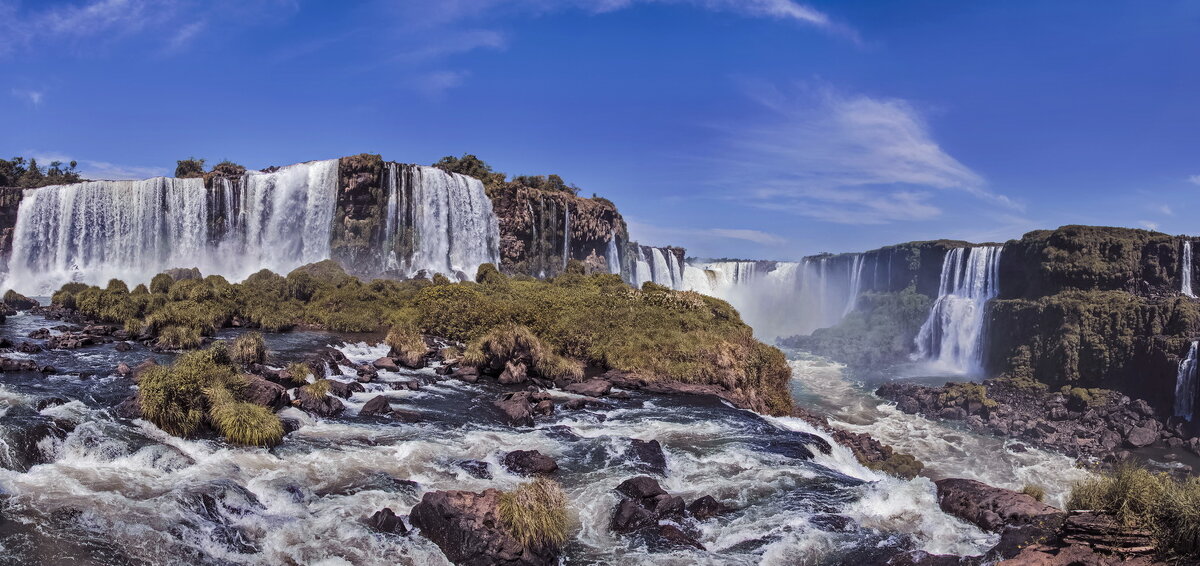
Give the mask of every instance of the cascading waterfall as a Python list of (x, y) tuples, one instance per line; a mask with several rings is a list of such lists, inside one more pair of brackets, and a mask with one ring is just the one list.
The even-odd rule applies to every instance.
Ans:
[[(115, 277), (131, 284), (147, 282), (151, 276), (173, 267), (197, 267), (203, 272), (238, 281), (263, 268), (284, 274), (302, 265), (330, 258), (339, 176), (339, 159), (294, 164), (271, 172), (248, 172), (240, 179), (215, 178), (207, 189), (202, 179), (157, 178), (138, 181), (96, 181), (26, 190), (20, 204), (4, 287), (35, 294), (48, 294), (70, 280), (100, 285)], [(388, 164), (383, 182), (387, 200), (383, 222), (377, 271), (400, 270), (405, 275), (428, 272), (473, 274), (479, 264), (499, 260), (498, 222), (480, 181), (429, 167)]]
[(965, 373), (979, 373), (982, 365), (982, 333), (986, 303), (998, 294), (999, 264), (1002, 246), (982, 246), (969, 248), (956, 248), (948, 252), (944, 260), (940, 278), (939, 295), (916, 339), (920, 359), (936, 362), (954, 371)]
[(614, 231), (610, 236), (606, 249), (605, 258), (609, 273), (618, 275), (622, 272), (617, 234)]
[(865, 270), (866, 258), (862, 253), (848, 256), (824, 256), (806, 259), (800, 262), (726, 261), (688, 264), (685, 269), (683, 288), (723, 299), (731, 303), (760, 338), (766, 340), (798, 334), (809, 334), (814, 330), (835, 325), (855, 307), (863, 286), (861, 274)]
[(1200, 342), (1192, 341), (1185, 359), (1180, 362), (1177, 374), (1174, 405), (1174, 415), (1185, 419), (1190, 422), (1194, 412), (1194, 404), (1197, 392), (1196, 390), (1197, 350), (1200, 346)]
[(1182, 246), (1181, 293), (1188, 297), (1195, 298), (1196, 296), (1193, 291), (1192, 284), (1192, 246), (1190, 240), (1184, 240)]
[(499, 227), (490, 202), (480, 181), (470, 177), (448, 173), (437, 168), (389, 163), (385, 171), (385, 184), (388, 188), (387, 219), (385, 223), (384, 242), (389, 254), (388, 266), (410, 277), (421, 272), (472, 276), (480, 264), (499, 261)]
[(644, 249), (639, 246), (636, 249), (637, 256), (636, 257), (634, 276), (637, 288), (641, 288), (644, 283), (649, 281), (653, 281), (653, 275), (651, 266)]
[(571, 221), (570, 210), (569, 205), (564, 207), (564, 230), (562, 256), (562, 264), (564, 269), (565, 269), (570, 258), (571, 234)]
[[(114, 277), (130, 282), (146, 282), (150, 276), (172, 267), (198, 267), (204, 272), (239, 279), (263, 268), (285, 273), (300, 265), (329, 257), (331, 227), (336, 193), (338, 160), (301, 163), (268, 173), (247, 173), (238, 192), (229, 182), (218, 183), (211, 194), (200, 179), (157, 178), (138, 181), (97, 181), (27, 190), (19, 208), (5, 287), (46, 294), (69, 281), (101, 284)], [(210, 212), (221, 212), (222, 222), (210, 226)]]

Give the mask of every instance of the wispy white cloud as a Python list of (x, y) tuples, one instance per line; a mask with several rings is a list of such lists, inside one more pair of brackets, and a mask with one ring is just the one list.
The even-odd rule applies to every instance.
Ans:
[(44, 92), (40, 90), (30, 89), (24, 89), (12, 88), (10, 91), (13, 96), (27, 101), (36, 108), (41, 106), (44, 98)]
[(765, 245), (779, 245), (787, 242), (786, 239), (759, 230), (745, 229), (725, 229), (715, 228), (707, 230), (708, 233), (722, 238), (743, 240)]
[(751, 229), (711, 228), (696, 229), (664, 226), (657, 224), (643, 222), (630, 218), (626, 218), (632, 239), (647, 245), (677, 245), (711, 247), (714, 243), (735, 241), (742, 242), (750, 242), (768, 247), (778, 247), (788, 243), (787, 239), (764, 231)]
[(430, 98), (440, 98), (449, 90), (462, 85), (470, 73), (462, 70), (439, 70), (416, 75), (406, 83), (413, 89)]
[(871, 224), (930, 219), (939, 215), (938, 196), (950, 192), (968, 195), (990, 207), (1021, 211), (1021, 205), (989, 189), (984, 178), (946, 152), (934, 139), (931, 129), (917, 109), (907, 101), (845, 94), (825, 85), (799, 85), (791, 90), (782, 90), (768, 84), (747, 84), (747, 93), (766, 110), (765, 116), (748, 124), (725, 129), (730, 141), (717, 162), (724, 170), (724, 183), (739, 188), (738, 196), (755, 206), (784, 211), (832, 222), (851, 224)]
[(1200, 174), (1196, 174), (1198, 175), (1191, 175), (1191, 176), (1187, 178), (1187, 181), (1193, 184), (1200, 185)]
[(1159, 230), (1159, 223), (1153, 221), (1145, 220), (1141, 220), (1137, 223), (1146, 229), (1153, 230)]

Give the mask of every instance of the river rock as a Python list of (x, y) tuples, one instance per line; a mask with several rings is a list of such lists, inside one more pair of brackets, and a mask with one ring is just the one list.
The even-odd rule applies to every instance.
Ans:
[(132, 350), (133, 346), (129, 342), (123, 341), (119, 341), (114, 345), (114, 349), (119, 352), (127, 352)]
[(365, 392), (365, 388), (360, 382), (345, 382), (329, 379), (329, 392), (334, 395), (341, 398), (346, 399), (350, 398), (354, 393)]
[(532, 393), (525, 391), (503, 394), (501, 398), (493, 403), (504, 415), (512, 424), (532, 424), (532, 419), (534, 406), (530, 399)]
[(720, 514), (724, 511), (724, 507), (711, 495), (705, 495), (688, 505), (687, 510), (689, 514), (698, 520), (706, 520)]
[(398, 372), (400, 369), (399, 365), (391, 358), (387, 357), (381, 357), (373, 362), (373, 367), (380, 370)]
[[(686, 523), (691, 525), (685, 518), (686, 509), (682, 498), (668, 494), (652, 477), (640, 476), (625, 480), (615, 488), (623, 497), (614, 510), (610, 523), (611, 530), (618, 533), (646, 533), (656, 545), (703, 547), (696, 539), (679, 527)], [(659, 522), (664, 520), (671, 522), (664, 524)], [(662, 529), (669, 525), (672, 529)]]
[(633, 467), (637, 470), (666, 476), (666, 463), (665, 454), (658, 440), (645, 441), (638, 439), (632, 439), (626, 455)]
[(464, 470), (470, 475), (478, 479), (492, 479), (493, 477), (488, 463), (477, 460), (465, 460), (459, 462), (458, 466)]
[(507, 453), (503, 462), (508, 470), (519, 475), (548, 474), (557, 471), (558, 465), (554, 459), (544, 455), (536, 450), (519, 450)]
[(35, 361), (28, 359), (16, 359), (4, 357), (0, 357), (0, 371), (7, 372), (34, 371), (38, 371), (39, 367)]
[(479, 374), (477, 369), (473, 367), (459, 367), (450, 374), (450, 377), (456, 379), (469, 383), (473, 383), (477, 382), (479, 378)]
[(137, 395), (135, 394), (128, 397), (114, 407), (113, 412), (117, 417), (131, 420), (135, 419), (139, 419), (143, 417), (140, 401)]
[(1029, 495), (987, 485), (976, 480), (951, 478), (936, 481), (939, 506), (946, 513), (972, 523), (985, 530), (997, 532), (1007, 526), (1033, 525), (1057, 527), (1066, 516), (1061, 510), (1039, 502)]
[(303, 410), (312, 414), (322, 417), (334, 417), (339, 415), (344, 411), (345, 405), (337, 398), (330, 395), (325, 395), (317, 396), (310, 394), (306, 388), (302, 387), (297, 389), (297, 397), (294, 404)]
[(1134, 427), (1126, 434), (1125, 441), (1132, 448), (1139, 448), (1151, 445), (1158, 440), (1158, 434), (1149, 428), (1139, 427)]
[(255, 375), (249, 374), (243, 376), (247, 384), (243, 390), (243, 398), (251, 403), (272, 409), (276, 409), (285, 405), (287, 400), (286, 389), (282, 386)]
[(400, 517), (396, 516), (394, 512), (389, 508), (384, 508), (372, 515), (366, 522), (371, 529), (381, 533), (402, 535), (407, 534), (408, 530)]
[(498, 382), (502, 384), (519, 384), (525, 382), (528, 378), (527, 366), (521, 362), (507, 361), (503, 371), (498, 378)]
[(612, 383), (603, 379), (591, 379), (583, 382), (571, 383), (563, 388), (566, 392), (592, 397), (601, 397), (607, 395), (610, 391), (612, 387)]
[(410, 512), (410, 521), (422, 535), (436, 544), (450, 561), (460, 566), (549, 566), (558, 562), (558, 548), (525, 547), (502, 528), (498, 510), (501, 492), (490, 488), (481, 493), (465, 491), (433, 491), (425, 493), (422, 499)]
[(392, 411), (388, 397), (384, 395), (377, 395), (365, 403), (359, 412), (359, 416), (390, 415)]

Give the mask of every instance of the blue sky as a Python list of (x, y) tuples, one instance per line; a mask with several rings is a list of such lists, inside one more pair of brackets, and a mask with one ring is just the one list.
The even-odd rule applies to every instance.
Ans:
[(1200, 198), (1200, 2), (929, 2), (798, 2), (789, 0), (414, 0), (387, 2), (313, 2), (274, 0), (84, 0), (43, 2), (0, 0), (0, 154), (77, 159), (92, 177), (127, 178), (170, 173), (177, 158), (232, 159), (254, 168), (363, 152), (405, 162), (429, 163), (446, 154), (475, 153), (509, 174), (553, 173), (616, 202), (643, 243), (684, 245), (700, 256), (793, 258), (822, 251), (855, 251), (908, 240), (947, 237), (983, 241), (1018, 237), (1027, 230), (1076, 223), (1149, 227), (1172, 233), (1200, 233), (1194, 214)]

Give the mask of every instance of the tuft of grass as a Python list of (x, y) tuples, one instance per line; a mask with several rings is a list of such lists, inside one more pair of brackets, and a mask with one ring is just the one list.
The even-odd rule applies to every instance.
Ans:
[(271, 447), (279, 444), (282, 440), (284, 432), (280, 419), (269, 410), (261, 406), (236, 400), (228, 388), (214, 387), (205, 390), (210, 404), (209, 418), (214, 428), (224, 436), (231, 443), (247, 446)]
[(204, 342), (199, 328), (188, 326), (178, 326), (172, 325), (159, 330), (158, 334), (157, 345), (162, 348), (179, 350), (195, 348), (199, 346)]
[(302, 388), (307, 394), (315, 398), (321, 398), (328, 394), (330, 387), (329, 379), (320, 379), (306, 385)]
[(1068, 509), (1102, 511), (1110, 514), (1124, 526), (1143, 529), (1153, 534), (1161, 554), (1194, 558), (1200, 555), (1200, 478), (1190, 477), (1182, 481), (1174, 479), (1165, 473), (1155, 473), (1131, 463), (1122, 463), (1109, 472), (1079, 483), (1073, 487), (1067, 504)]
[(302, 362), (292, 362), (286, 366), (285, 370), (288, 374), (291, 381), (299, 385), (303, 385), (308, 383), (308, 379), (312, 372), (311, 368), (306, 364)]
[(240, 336), (233, 341), (230, 354), (233, 360), (238, 363), (244, 365), (249, 365), (253, 363), (264, 363), (266, 356), (265, 342), (261, 333), (257, 332), (249, 332)]
[(412, 327), (398, 326), (392, 326), (385, 338), (385, 343), (390, 347), (393, 354), (401, 358), (405, 365), (414, 367), (419, 365), (429, 349), (419, 331)]
[(556, 481), (547, 478), (539, 477), (533, 481), (522, 484), (512, 491), (503, 493), (500, 497), (498, 510), (501, 521), (510, 534), (524, 546), (535, 548), (558, 548), (567, 540), (569, 524), (566, 495)]
[(1027, 484), (1022, 487), (1021, 492), (1032, 497), (1039, 502), (1043, 502), (1046, 494), (1043, 487), (1033, 484)]

